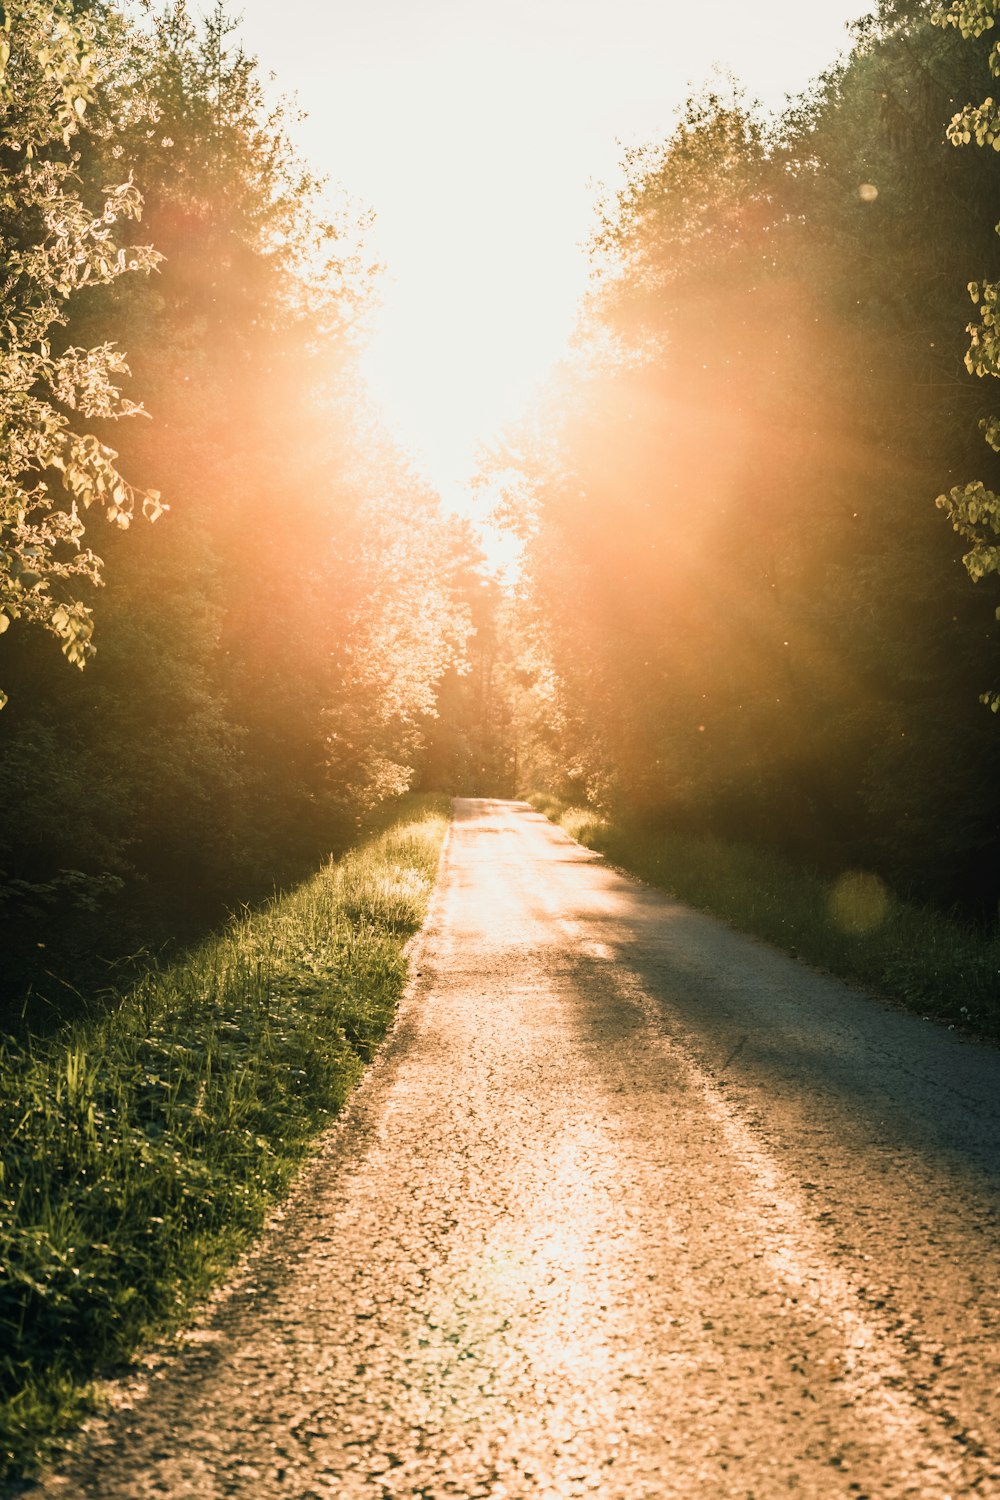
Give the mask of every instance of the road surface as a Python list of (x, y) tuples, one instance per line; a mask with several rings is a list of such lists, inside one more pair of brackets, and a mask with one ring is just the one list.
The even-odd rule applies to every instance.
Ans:
[(71, 1465), (32, 1492), (39, 1496), (382, 1500), (599, 1496), (612, 1500), (793, 1496), (881, 1500), (1000, 1496), (1000, 1247), (1000, 1055), (856, 993), (614, 872), (523, 804), (460, 800), (416, 974), (391, 1042), (262, 1245), (185, 1343), (119, 1389), (117, 1413), (92, 1427)]

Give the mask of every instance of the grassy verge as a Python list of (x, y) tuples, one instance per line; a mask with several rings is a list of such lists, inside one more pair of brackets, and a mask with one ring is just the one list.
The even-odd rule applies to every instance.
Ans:
[(295, 891), (238, 920), (180, 961), (147, 976), (99, 1021), (75, 1024), (53, 1040), (0, 1046), (0, 1473), (29, 1469), (92, 1402), (88, 1381), (127, 1358), (145, 1341), (174, 1327), (246, 1246), (323, 1126), (337, 1113), (392, 1020), (405, 977), (403, 944), (423, 921), (448, 817), (445, 798), (410, 798), (391, 825)]
[(787, 863), (764, 851), (709, 838), (644, 830), (613, 822), (590, 810), (570, 806), (541, 793), (528, 800), (580, 842), (606, 855), (613, 864), (678, 897), (845, 979), (899, 1001), (917, 1012), (1000, 1039), (1000, 940), (976, 932), (932, 910), (898, 900), (875, 876), (850, 871), (834, 882)]

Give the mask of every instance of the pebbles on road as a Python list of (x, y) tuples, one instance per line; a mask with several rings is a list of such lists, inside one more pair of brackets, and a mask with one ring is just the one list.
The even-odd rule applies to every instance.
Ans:
[(31, 1493), (44, 1496), (371, 1500), (730, 1497), (921, 1497), (1000, 1496), (1000, 1350), (998, 1344), (1000, 1057), (851, 991), (619, 875), (522, 804), (459, 800), (442, 877), (399, 1025), (348, 1112), (243, 1270), (185, 1342), (117, 1390), (114, 1415), (92, 1425), (68, 1463)]

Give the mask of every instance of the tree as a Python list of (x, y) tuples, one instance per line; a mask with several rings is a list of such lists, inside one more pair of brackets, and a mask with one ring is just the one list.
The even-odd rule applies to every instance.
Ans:
[[(267, 99), (255, 61), (243, 51), (221, 6), (201, 19), (178, 0), (121, 11), (95, 5), (90, 43), (100, 83), (73, 142), (78, 196), (87, 201), (108, 181), (130, 178), (143, 189), (143, 228), (163, 255), (157, 276), (90, 280), (64, 308), (63, 344), (89, 348), (110, 335), (130, 352), (125, 397), (141, 398), (152, 419), (115, 428), (95, 417), (95, 439), (119, 447), (128, 476), (169, 496), (170, 512), (156, 528), (108, 529), (106, 585), (93, 600), (101, 651), (86, 674), (67, 673), (41, 632), (12, 631), (6, 654), (11, 704), (0, 720), (0, 940), (9, 984), (15, 945), (36, 992), (61, 1013), (66, 1001), (55, 980), (39, 975), (35, 939), (45, 940), (45, 967), (87, 989), (87, 959), (191, 934), (229, 908), (295, 880), (354, 832), (358, 813), (405, 787), (415, 766), (440, 677), (464, 649), (465, 607), (451, 588), (448, 529), (436, 504), (380, 435), (362, 395), (357, 356), (373, 269), (365, 244), (367, 218), (324, 190), (293, 149), (287, 111)], [(80, 911), (80, 891), (97, 900), (115, 890), (114, 912)]]
[[(1000, 495), (980, 480), (957, 486), (937, 498), (937, 505), (947, 512), (955, 530), (973, 545), (962, 559), (971, 578), (977, 582), (989, 574), (1000, 574)], [(1000, 280), (982, 279), (969, 282), (968, 292), (978, 311), (978, 320), (968, 326), (971, 342), (965, 358), (967, 370), (978, 377), (1000, 378)], [(955, 147), (974, 143), (1000, 151), (1000, 106), (990, 95), (979, 104), (967, 104), (954, 115), (947, 129), (948, 137)], [(979, 40), (996, 26), (998, 11), (996, 0), (953, 0), (948, 10), (936, 9), (931, 17), (935, 25), (955, 27), (966, 40)], [(1000, 454), (1000, 414), (984, 417), (979, 425), (987, 442), (994, 451)], [(988, 68), (994, 78), (1000, 78), (1000, 41), (988, 51)], [(994, 713), (1000, 713), (1000, 691), (984, 692), (981, 701), (989, 705)]]
[(521, 471), (528, 510), (526, 572), (537, 625), (552, 654), (556, 767), (568, 791), (609, 804), (619, 813), (768, 845), (826, 868), (875, 867), (901, 887), (985, 913), (996, 904), (996, 721), (975, 706), (985, 662), (995, 650), (986, 602), (956, 565), (961, 546), (925, 499), (965, 471), (982, 411), (981, 392), (961, 374), (960, 275), (971, 253), (989, 259), (995, 237), (968, 231), (977, 206), (996, 197), (999, 164), (993, 152), (955, 156), (939, 127), (946, 99), (964, 97), (974, 59), (959, 40), (930, 27), (927, 0), (888, 0), (860, 31), (849, 63), (821, 78), (784, 119), (762, 123), (737, 95), (696, 99), (669, 140), (629, 154), (624, 190), (603, 212), (596, 241), (599, 273), (561, 389), (531, 430), (513, 435), (508, 466)]
[(113, 448), (77, 426), (77, 419), (109, 421), (140, 412), (141, 407), (121, 395), (117, 381), (128, 372), (122, 352), (111, 342), (88, 348), (59, 346), (70, 303), (82, 287), (111, 283), (127, 272), (152, 270), (159, 258), (151, 247), (124, 248), (112, 237), (118, 222), (140, 217), (142, 200), (131, 180), (106, 190), (96, 208), (83, 201), (71, 146), (95, 94), (96, 66), (92, 28), (58, 0), (20, 0), (4, 9), (0, 46), (0, 161), (4, 178), (0, 201), (0, 255), (3, 261), (3, 313), (0, 338), (0, 634), (17, 618), (39, 623), (59, 640), (65, 657), (81, 669), (94, 651), (92, 612), (76, 594), (80, 582), (100, 582), (102, 561), (84, 544), (84, 512), (95, 505), (119, 528), (128, 528), (138, 504), (151, 520), (163, 509), (157, 490), (137, 494), (119, 473)]

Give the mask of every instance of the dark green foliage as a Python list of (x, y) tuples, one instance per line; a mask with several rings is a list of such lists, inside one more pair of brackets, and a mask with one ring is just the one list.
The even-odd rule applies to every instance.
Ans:
[(101, 581), (101, 561), (87, 544), (87, 512), (102, 510), (108, 520), (126, 529), (140, 505), (150, 519), (160, 514), (159, 496), (152, 489), (140, 498), (118, 472), (114, 448), (100, 441), (93, 428), (135, 413), (119, 388), (127, 369), (121, 352), (104, 338), (83, 345), (64, 336), (71, 314), (88, 287), (108, 287), (127, 272), (154, 270), (159, 258), (148, 246), (125, 248), (122, 237), (141, 212), (141, 199), (133, 184), (109, 170), (89, 194), (81, 194), (73, 148), (95, 96), (96, 60), (90, 28), (79, 24), (63, 0), (22, 0), (0, 12), (0, 262), (3, 266), (0, 375), (0, 636), (17, 620), (41, 626), (56, 637), (67, 660), (81, 669), (93, 652), (91, 614), (78, 590)]
[(676, 831), (754, 843), (835, 874), (846, 867), (877, 868), (898, 889), (991, 919), (1000, 893), (1000, 726), (978, 703), (1000, 668), (992, 599), (971, 587), (960, 563), (962, 547), (934, 506), (935, 496), (980, 459), (984, 394), (963, 368), (968, 277), (996, 275), (999, 249), (986, 206), (1000, 200), (1000, 159), (992, 152), (955, 151), (944, 135), (948, 119), (975, 87), (982, 60), (971, 45), (929, 23), (929, 5), (887, 5), (860, 29), (854, 55), (777, 124), (760, 121), (738, 95), (695, 101), (673, 139), (630, 156), (626, 189), (606, 210), (595, 248), (600, 272), (580, 336), (589, 350), (533, 433), (516, 434), (509, 461), (527, 475), (528, 575), (538, 630), (549, 647), (558, 692), (556, 781), (568, 794)]
[[(974, 581), (1000, 572), (1000, 496), (979, 480), (955, 486), (936, 500), (939, 507), (947, 512), (956, 531), (971, 545), (962, 560)], [(1000, 297), (1000, 281), (981, 278), (978, 268), (967, 289), (977, 312), (968, 328), (970, 343), (965, 356), (966, 369), (979, 378), (1000, 376), (1000, 341), (997, 330), (996, 310)], [(988, 74), (1000, 78), (1000, 46), (990, 37), (996, 22), (996, 6), (989, 0), (954, 0), (947, 8), (936, 8), (931, 17), (935, 25), (952, 26), (968, 41), (974, 42), (976, 52), (982, 55), (984, 37), (989, 39)], [(980, 102), (964, 102), (949, 122), (948, 137), (954, 146), (966, 146), (973, 142), (979, 147), (1000, 151), (1000, 113), (991, 95)], [(981, 430), (993, 453), (1000, 453), (1000, 417), (994, 412), (980, 420)], [(1000, 693), (989, 689), (981, 698), (996, 713), (1000, 712)], [(996, 253), (989, 259), (996, 265)]]

